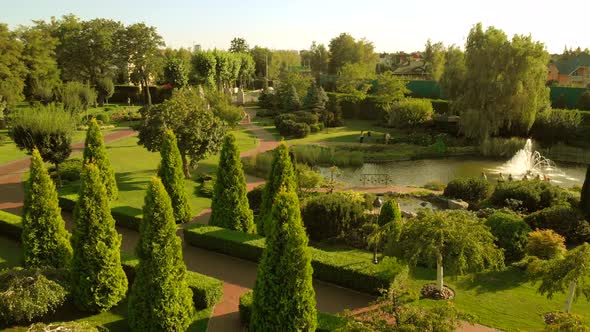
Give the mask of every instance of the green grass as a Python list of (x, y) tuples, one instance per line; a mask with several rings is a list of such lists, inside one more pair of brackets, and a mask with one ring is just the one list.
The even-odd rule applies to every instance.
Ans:
[(16, 241), (0, 235), (0, 270), (11, 267), (16, 266), (20, 264), (22, 259), (22, 254), (21, 247), (20, 243)]
[[(525, 272), (517, 269), (509, 268), (499, 272), (474, 273), (458, 277), (445, 277), (445, 284), (456, 291), (456, 296), (453, 301), (459, 310), (474, 316), (477, 323), (507, 331), (540, 331), (545, 326), (541, 315), (547, 312), (564, 310), (566, 294), (557, 294), (550, 300), (536, 292), (537, 287), (526, 280)], [(435, 269), (416, 268), (413, 272), (413, 278), (412, 285), (418, 292), (423, 284), (436, 282), (436, 273)], [(322, 249), (346, 254), (357, 259), (372, 260), (372, 253), (365, 251), (335, 246), (321, 245)], [(572, 305), (572, 312), (582, 316), (588, 325), (590, 321), (590, 303), (581, 297)], [(433, 306), (437, 301), (423, 299), (418, 302), (422, 305)]]
[[(119, 190), (119, 198), (111, 204), (113, 210), (129, 216), (141, 216), (144, 199), (144, 194), (151, 177), (156, 175), (160, 157), (159, 152), (149, 152), (144, 147), (137, 145), (138, 137), (129, 137), (107, 145), (110, 158), (115, 171)], [(198, 183), (188, 179), (185, 183), (185, 189), (188, 194), (191, 207), (191, 214), (194, 216), (211, 205), (211, 198), (199, 197), (197, 193)], [(240, 150), (244, 151), (255, 148), (257, 143), (252, 134), (244, 130), (234, 131)], [(216, 155), (199, 162), (197, 170), (193, 171), (193, 175), (199, 173), (215, 173), (220, 156)], [(76, 197), (80, 184), (74, 183), (60, 187), (60, 196)]]

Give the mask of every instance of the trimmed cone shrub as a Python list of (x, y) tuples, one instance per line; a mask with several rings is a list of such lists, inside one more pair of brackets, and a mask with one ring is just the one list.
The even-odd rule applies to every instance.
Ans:
[(590, 218), (590, 165), (588, 165), (588, 166), (584, 183), (582, 189), (581, 194), (580, 207), (581, 209), (588, 218)]
[(105, 311), (116, 305), (125, 297), (127, 290), (127, 279), (122, 267), (120, 253), (121, 235), (117, 233), (114, 220), (110, 212), (110, 205), (105, 186), (102, 182), (98, 168), (92, 164), (85, 164), (79, 196), (74, 213), (75, 228), (72, 239), (74, 251), (71, 270), (71, 291), (74, 302), (81, 310), (94, 312)]
[(85, 140), (85, 146), (83, 154), (83, 163), (92, 163), (97, 166), (100, 172), (101, 179), (106, 188), (108, 195), (112, 201), (116, 200), (118, 195), (118, 191), (115, 173), (113, 169), (105, 147), (100, 127), (94, 118), (90, 121)]
[(525, 253), (524, 250), (526, 246), (528, 238), (528, 234), (531, 230), (527, 223), (523, 221), (523, 219), (516, 214), (505, 212), (496, 212), (487, 218), (486, 225), (489, 226), (492, 233), (496, 238), (495, 242), (498, 247), (504, 249), (505, 261), (517, 261), (523, 258)]
[(385, 202), (381, 208), (380, 214), (378, 220), (378, 224), (381, 226), (391, 222), (398, 222), (402, 220), (401, 210), (399, 204), (394, 200), (392, 199)]
[(182, 223), (190, 221), (190, 208), (187, 195), (185, 189), (183, 167), (181, 156), (178, 148), (175, 134), (171, 130), (167, 130), (164, 136), (161, 149), (160, 150), (161, 158), (158, 174), (171, 199), (174, 212), (174, 217), (177, 223)]
[(194, 311), (194, 307), (192, 298), (193, 294), (188, 286), (186, 267), (183, 260), (181, 242), (176, 233), (176, 227), (170, 199), (160, 179), (154, 177), (148, 186), (143, 209), (143, 220), (140, 226), (140, 237), (136, 250), (139, 262), (128, 302), (129, 324), (132, 331), (185, 331), (191, 323)]
[(272, 219), (270, 234), (267, 238), (266, 249), (263, 253), (259, 266), (255, 285), (251, 319), (249, 327), (251, 331), (315, 331), (317, 320), (315, 293), (312, 283), (311, 253), (308, 247), (308, 240), (301, 219), (298, 198), (293, 191), (288, 192), (283, 189), (277, 194), (270, 218)]
[(38, 151), (35, 148), (32, 152), (30, 171), (30, 177), (27, 183), (24, 202), (22, 222), (23, 227), (22, 236), (24, 263), (26, 267), (47, 267), (64, 268), (69, 266), (72, 256), (72, 248), (70, 242), (70, 235), (65, 228), (65, 224), (62, 218), (58, 200), (57, 190), (46, 169), (42, 159)]
[(255, 231), (253, 213), (250, 209), (247, 194), (246, 182), (235, 137), (233, 134), (229, 134), (225, 137), (217, 171), (217, 178), (215, 184), (212, 202), (212, 212), (209, 224), (235, 230), (251, 233)]
[(270, 234), (270, 221), (267, 222), (271, 212), (276, 196), (281, 189), (281, 187), (285, 187), (285, 191), (292, 192), (297, 192), (296, 181), (294, 168), (290, 158), (288, 146), (283, 141), (275, 150), (268, 181), (264, 188), (262, 203), (260, 209), (260, 215), (258, 219), (257, 229), (258, 235), (265, 236)]

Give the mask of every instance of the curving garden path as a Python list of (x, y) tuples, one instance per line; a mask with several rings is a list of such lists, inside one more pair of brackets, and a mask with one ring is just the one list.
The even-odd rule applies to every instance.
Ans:
[[(222, 299), (215, 307), (208, 326), (208, 332), (230, 332), (243, 330), (240, 325), (238, 308), (240, 295), (254, 287), (258, 264), (244, 260), (187, 245), (183, 241), (183, 253), (185, 262), (189, 270), (211, 276), (224, 281), (224, 294)], [(323, 312), (338, 313), (346, 309), (362, 311), (376, 298), (372, 296), (320, 281), (314, 280), (318, 309)], [(0, 209), (20, 214), (24, 197), (22, 176), (29, 168), (29, 158), (24, 158), (0, 166)], [(270, 133), (260, 126), (248, 123), (242, 123), (243, 127), (253, 133), (259, 139), (260, 143), (257, 148), (243, 153), (243, 157), (274, 149), (279, 143)], [(139, 237), (138, 232), (122, 227), (116, 227), (123, 238), (122, 247), (122, 252), (133, 252)], [(106, 143), (134, 135), (133, 129), (122, 129), (103, 136)], [(483, 326), (466, 324), (459, 331), (466, 332), (487, 332), (495, 330)], [(204, 209), (192, 222), (207, 223), (211, 213), (211, 209)], [(252, 177), (247, 177), (248, 190), (264, 183), (263, 179)], [(70, 214), (64, 213), (68, 229), (72, 227)], [(80, 151), (83, 147), (83, 142), (72, 145), (75, 151)], [(403, 187), (387, 187), (386, 191), (399, 190), (411, 190)], [(178, 230), (179, 236), (183, 237), (182, 226)]]

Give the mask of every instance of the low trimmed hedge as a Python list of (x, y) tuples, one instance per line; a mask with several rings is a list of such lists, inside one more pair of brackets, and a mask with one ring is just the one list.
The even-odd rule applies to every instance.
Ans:
[(13, 238), (20, 241), (21, 237), (22, 229), (22, 220), (20, 216), (0, 210), (0, 234)]
[[(342, 328), (346, 325), (346, 321), (344, 318), (334, 315), (318, 312), (317, 317), (318, 324), (317, 325), (316, 332), (330, 332)], [(248, 326), (249, 324), (252, 311), (253, 291), (248, 291), (240, 296), (239, 303), (239, 308), (240, 320), (243, 325)]]
[[(111, 210), (111, 214), (115, 221), (118, 226), (122, 226), (134, 230), (139, 231), (139, 226), (141, 222), (142, 218), (140, 217), (127, 215), (117, 210), (117, 206)], [(59, 196), (59, 204), (62, 209), (69, 212), (73, 212), (76, 204), (77, 195), (69, 195), (65, 196)]]
[[(318, 279), (344, 287), (371, 294), (379, 294), (379, 290), (384, 288), (388, 285), (395, 268), (390, 265), (380, 264), (374, 265), (371, 260), (364, 257), (356, 257), (338, 252), (330, 252), (311, 247), (313, 276)], [(194, 224), (184, 229), (184, 240), (191, 245), (251, 261), (258, 262), (265, 247), (265, 238), (254, 234), (249, 234), (208, 225)]]
[[(219, 302), (223, 294), (223, 281), (191, 271), (187, 271), (187, 278), (188, 284), (193, 293), (193, 299), (196, 309), (200, 310), (212, 307)], [(131, 286), (135, 276), (135, 269), (139, 263), (138, 259), (134, 257), (123, 258), (122, 265)]]

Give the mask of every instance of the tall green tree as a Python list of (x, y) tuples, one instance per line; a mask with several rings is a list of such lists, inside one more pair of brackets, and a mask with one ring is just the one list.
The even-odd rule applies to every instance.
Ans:
[(233, 53), (245, 53), (249, 51), (249, 47), (248, 44), (244, 38), (236, 37), (231, 40), (229, 51)]
[(374, 89), (374, 94), (376, 98), (377, 103), (386, 109), (390, 109), (394, 102), (398, 101), (404, 98), (406, 94), (410, 92), (407, 86), (407, 82), (394, 75), (391, 71), (387, 71), (377, 76), (377, 83)]
[(164, 135), (162, 146), (160, 150), (161, 160), (158, 171), (158, 175), (161, 179), (171, 199), (174, 210), (174, 215), (176, 222), (181, 223), (190, 221), (190, 207), (186, 193), (180, 153), (178, 149), (176, 136), (171, 130), (167, 130)]
[(565, 312), (570, 312), (575, 297), (583, 294), (589, 302), (590, 300), (590, 263), (590, 245), (585, 243), (569, 251), (563, 256), (545, 261), (538, 260), (532, 263), (533, 266), (529, 266), (528, 270), (533, 280), (540, 280), (538, 292), (546, 296), (550, 299), (556, 293), (567, 293), (567, 298)]
[(57, 190), (46, 169), (38, 150), (34, 149), (32, 153), (29, 179), (26, 186), (22, 220), (22, 239), (24, 262), (26, 267), (40, 268), (44, 267), (65, 268), (69, 266), (72, 256), (72, 248), (70, 242), (70, 235), (65, 228), (65, 223), (61, 216), (61, 210), (59, 206)]
[(121, 265), (120, 249), (122, 237), (115, 228), (115, 221), (111, 215), (109, 199), (98, 168), (92, 164), (85, 164), (82, 173), (81, 186), (74, 214), (74, 220), (75, 226), (72, 241), (74, 252), (71, 269), (71, 294), (77, 307), (82, 310), (94, 312), (105, 311), (113, 307), (125, 297), (127, 290), (127, 279)]
[(375, 76), (373, 70), (363, 64), (357, 63), (345, 63), (340, 69), (336, 83), (336, 88), (338, 92), (349, 94), (360, 100), (365, 98), (371, 86), (371, 82)]
[(359, 64), (367, 68), (370, 72), (374, 74), (376, 64), (378, 60), (378, 56), (374, 51), (374, 47), (372, 43), (364, 39), (356, 40), (350, 35), (346, 33), (343, 33), (332, 39), (329, 44), (330, 57), (329, 64), (329, 69), (330, 73), (335, 74), (339, 73), (345, 64)]
[(227, 131), (226, 123), (214, 115), (213, 111), (208, 109), (206, 101), (195, 89), (182, 89), (174, 92), (171, 98), (160, 104), (140, 110), (142, 117), (142, 122), (139, 127), (139, 144), (144, 146), (150, 151), (161, 151), (163, 139), (166, 128), (172, 130), (176, 136), (178, 148), (180, 152), (184, 174), (186, 178), (190, 178), (190, 166), (196, 167), (197, 163), (208, 155), (218, 152), (221, 147), (222, 140)]
[(249, 328), (253, 331), (315, 331), (317, 323), (317, 316), (315, 298), (315, 293), (312, 282), (311, 254), (308, 245), (308, 239), (301, 218), (298, 198), (293, 191), (286, 191), (284, 186), (277, 195), (271, 214), (272, 225), (259, 266), (253, 296), (252, 314)]
[(10, 108), (23, 99), (23, 91), (26, 72), (26, 68), (22, 60), (23, 45), (16, 37), (15, 33), (9, 30), (7, 24), (0, 24), (0, 103), (5, 102)]
[(97, 80), (96, 87), (98, 98), (99, 105), (103, 107), (104, 103), (108, 103), (108, 99), (111, 98), (114, 93), (115, 88), (112, 79), (109, 77), (102, 77)]
[(214, 88), (216, 83), (216, 71), (217, 61), (213, 52), (209, 51), (200, 51), (194, 53), (191, 60), (191, 82), (196, 84), (203, 85), (208, 88)]
[(289, 149), (283, 141), (274, 151), (274, 155), (268, 180), (264, 188), (261, 206), (259, 216), (257, 222), (257, 231), (259, 235), (266, 236), (270, 235), (272, 220), (270, 220), (270, 215), (277, 195), (283, 186), (286, 191), (296, 192), (297, 191), (294, 167), (290, 158)]
[(484, 223), (480, 222), (472, 213), (463, 211), (454, 210), (433, 212), (428, 210), (420, 213), (417, 218), (405, 223), (398, 241), (390, 241), (387, 253), (407, 260), (410, 265), (424, 264), (437, 267), (437, 289), (442, 292), (443, 286), (443, 264), (450, 273), (461, 274), (471, 271), (480, 271), (487, 268), (497, 269), (503, 266), (504, 257), (501, 250), (494, 245), (494, 237)]
[(194, 312), (193, 294), (187, 284), (187, 270), (183, 260), (181, 240), (176, 234), (176, 228), (171, 201), (160, 179), (153, 177), (147, 189), (143, 211), (143, 219), (140, 225), (140, 238), (136, 248), (136, 253), (139, 259), (135, 277), (128, 301), (129, 323), (132, 331), (185, 331), (191, 323)]
[(423, 57), (424, 61), (425, 72), (430, 76), (430, 78), (436, 81), (439, 81), (443, 73), (446, 59), (444, 46), (442, 42), (432, 43), (429, 38), (426, 44)]
[(229, 134), (225, 137), (218, 166), (216, 179), (211, 207), (212, 207), (212, 214), (209, 222), (210, 224), (244, 232), (251, 233), (255, 232), (253, 213), (250, 209), (247, 194), (246, 182), (235, 137), (233, 134)]
[(465, 81), (469, 83), (459, 101), (459, 108), (464, 110), (461, 116), (461, 126), (466, 136), (481, 140), (496, 134), (502, 129), (514, 134), (526, 134), (533, 124), (537, 112), (549, 107), (549, 88), (545, 86), (547, 75), (547, 64), (549, 60), (549, 56), (542, 43), (533, 41), (531, 36), (525, 36), (515, 35), (510, 42), (502, 30), (491, 27), (484, 31), (480, 22), (472, 28), (467, 39), (465, 55), (466, 71)]
[(440, 78), (439, 83), (444, 94), (450, 101), (456, 101), (463, 92), (465, 81), (466, 71), (466, 67), (464, 53), (459, 48), (454, 45), (450, 45), (446, 51), (445, 58), (444, 70)]
[(185, 87), (188, 83), (189, 75), (188, 68), (186, 68), (181, 60), (175, 57), (167, 58), (164, 68), (164, 78), (166, 83), (170, 84), (175, 88), (180, 88)]
[(268, 68), (272, 61), (273, 52), (270, 49), (258, 46), (254, 46), (249, 52), (253, 59), (255, 66), (255, 71), (254, 73), (256, 77), (263, 78), (267, 76), (268, 72)]
[(580, 207), (582, 210), (586, 215), (586, 216), (590, 217), (590, 165), (588, 165), (585, 178), (581, 192)]
[(315, 82), (312, 82), (309, 87), (306, 95), (303, 101), (303, 108), (310, 110), (315, 113), (323, 113), (326, 109), (326, 105), (328, 101), (328, 97), (322, 87), (317, 85)]
[(102, 182), (106, 188), (108, 196), (112, 201), (116, 200), (118, 195), (118, 189), (114, 171), (111, 164), (104, 142), (100, 128), (97, 121), (93, 118), (90, 122), (87, 132), (84, 147), (83, 157), (84, 163), (93, 163), (99, 170)]

